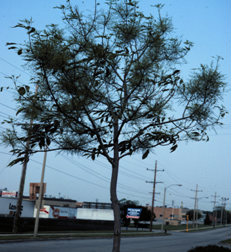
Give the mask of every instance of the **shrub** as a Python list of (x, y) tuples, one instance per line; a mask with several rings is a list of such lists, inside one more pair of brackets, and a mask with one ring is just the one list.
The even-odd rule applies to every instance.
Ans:
[(205, 246), (198, 246), (187, 251), (190, 252), (230, 252), (231, 250), (231, 249), (221, 246), (215, 245), (209, 245)]

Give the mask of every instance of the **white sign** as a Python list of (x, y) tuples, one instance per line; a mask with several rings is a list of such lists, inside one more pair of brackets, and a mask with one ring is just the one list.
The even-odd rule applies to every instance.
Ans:
[(14, 191), (2, 191), (1, 194), (2, 197), (12, 197), (16, 198), (18, 196), (18, 192)]
[[(41, 218), (45, 218), (66, 219), (76, 219), (76, 208), (65, 207), (53, 206), (44, 205), (44, 206), (40, 211), (39, 217)], [(32, 216), (36, 217), (37, 211), (36, 206), (34, 210), (34, 215)]]
[[(9, 216), (14, 216), (16, 211), (17, 201), (17, 199), (16, 198), (6, 197), (0, 197), (0, 215)], [(22, 200), (22, 202), (20, 214), (21, 217), (33, 217), (34, 206), (34, 202), (25, 200)]]
[(110, 221), (114, 221), (114, 217), (113, 210), (111, 209), (92, 209), (82, 208), (78, 208), (77, 210), (77, 214), (76, 219), (94, 220), (101, 220)]

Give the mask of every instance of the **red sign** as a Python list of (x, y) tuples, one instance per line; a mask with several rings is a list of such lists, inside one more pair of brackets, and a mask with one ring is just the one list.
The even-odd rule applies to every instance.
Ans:
[(58, 208), (54, 208), (53, 213), (52, 214), (54, 218), (58, 218), (60, 213), (60, 210)]
[(19, 192), (13, 191), (2, 191), (1, 193), (2, 197), (17, 197), (18, 193)]

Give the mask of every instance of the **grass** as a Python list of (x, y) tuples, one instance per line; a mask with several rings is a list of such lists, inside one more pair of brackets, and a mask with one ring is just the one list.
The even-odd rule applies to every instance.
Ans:
[[(186, 232), (186, 225), (181, 225), (177, 226), (171, 225), (164, 225), (163, 229), (165, 230), (166, 229), (168, 231), (180, 231), (183, 230), (181, 231), (185, 230)], [(213, 226), (209, 225), (198, 225), (198, 229), (203, 228), (210, 228)], [(161, 225), (153, 225), (153, 229), (156, 230), (161, 230)], [(193, 229), (193, 225), (191, 223), (189, 226), (188, 224), (188, 229)], [(194, 225), (194, 229), (196, 229), (196, 225)]]
[[(69, 239), (88, 238), (112, 238), (113, 236), (113, 231), (105, 230), (107, 231), (82, 231), (58, 232), (39, 232), (38, 236), (34, 238), (33, 234), (29, 233), (15, 235), (7, 234), (3, 236), (0, 236), (0, 241), (25, 240), (34, 240), (45, 239), (43, 240), (52, 239), (66, 239), (71, 238)], [(122, 231), (121, 235), (122, 237), (147, 236), (159, 236), (164, 234), (144, 231)]]
[(220, 241), (221, 244), (230, 245), (231, 245), (231, 239), (227, 239), (227, 240)]

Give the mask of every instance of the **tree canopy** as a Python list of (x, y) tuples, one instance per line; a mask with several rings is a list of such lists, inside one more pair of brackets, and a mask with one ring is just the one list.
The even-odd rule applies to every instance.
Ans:
[[(186, 215), (189, 215), (189, 220), (193, 220), (194, 210), (189, 210)], [(199, 220), (202, 216), (200, 212), (198, 210), (198, 218)], [(197, 216), (197, 209), (195, 212), (195, 216)]]
[[(169, 145), (171, 153), (176, 150), (178, 141), (189, 140), (198, 141), (202, 140), (209, 141), (206, 130), (220, 124), (220, 119), (227, 113), (221, 102), (226, 85), (224, 77), (219, 70), (219, 56), (216, 62), (209, 65), (202, 64), (192, 72), (188, 80), (182, 79), (179, 65), (185, 63), (185, 57), (192, 48), (193, 43), (187, 40), (183, 42), (172, 33), (173, 27), (170, 18), (161, 16), (162, 5), (156, 5), (157, 11), (155, 15), (145, 16), (138, 8), (138, 2), (133, 0), (122, 0), (118, 1), (108, 0), (108, 10), (98, 10), (99, 3), (95, 3), (95, 11), (87, 16), (69, 2), (56, 8), (62, 11), (66, 26), (65, 30), (60, 29), (58, 25), (51, 24), (41, 31), (37, 30), (33, 25), (32, 20), (23, 20), (15, 26), (26, 30), (29, 37), (25, 45), (8, 42), (9, 49), (14, 49), (25, 61), (33, 77), (30, 84), (38, 86), (38, 92), (35, 96), (30, 90), (30, 85), (23, 86), (16, 86), (19, 94), (18, 121), (7, 121), (14, 127), (2, 135), (2, 139), (5, 144), (13, 146), (12, 152), (18, 156), (10, 165), (20, 162), (28, 162), (28, 155), (42, 151), (48, 146), (47, 151), (57, 150), (90, 157), (94, 160), (99, 156), (105, 157), (112, 166), (112, 174), (110, 192), (115, 218), (114, 240), (113, 251), (119, 251), (120, 229), (120, 222), (119, 205), (116, 190), (120, 159), (138, 152), (143, 152), (143, 160), (155, 147)], [(33, 118), (32, 126), (25, 121)], [(29, 145), (25, 150), (25, 143), (29, 140)]]

